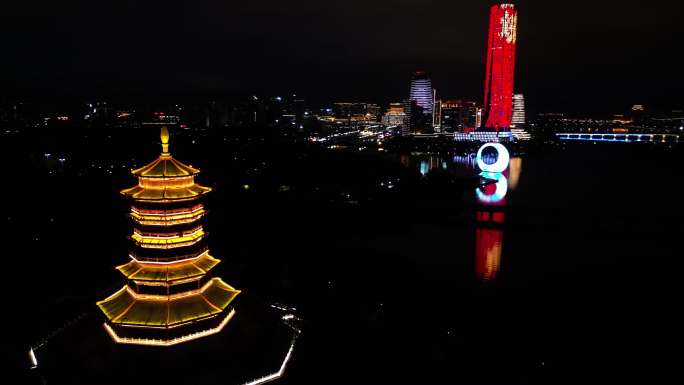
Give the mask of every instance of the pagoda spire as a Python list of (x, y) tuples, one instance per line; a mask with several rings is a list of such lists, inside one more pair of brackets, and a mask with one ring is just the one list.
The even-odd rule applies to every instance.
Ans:
[(169, 148), (169, 136), (170, 138), (169, 132), (166, 126), (162, 126), (160, 135), (162, 148), (162, 155), (164, 156), (168, 156), (170, 155)]

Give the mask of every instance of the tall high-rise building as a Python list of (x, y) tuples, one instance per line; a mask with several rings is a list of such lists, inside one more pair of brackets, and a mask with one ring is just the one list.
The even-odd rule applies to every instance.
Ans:
[(432, 102), (433, 102), (432, 124), (433, 127), (439, 127), (440, 125), (441, 106), (441, 102), (437, 99), (437, 90), (433, 88), (433, 98)]
[(531, 136), (529, 132), (527, 132), (525, 128), (526, 124), (525, 102), (523, 94), (514, 94), (513, 97), (513, 103), (512, 120), (510, 128), (511, 135), (513, 139), (518, 140), (530, 140)]
[(483, 129), (497, 131), (510, 129), (512, 117), (512, 99), (513, 93), (517, 28), (517, 12), (513, 4), (492, 5), (490, 12), (490, 22), (488, 42), (485, 86), (484, 105), (485, 110), (483, 118)]
[(404, 110), (406, 114), (405, 122), (402, 126), (402, 135), (406, 135), (411, 133), (422, 132), (430, 127), (432, 119), (432, 114), (425, 114), (423, 107), (415, 100), (408, 99), (404, 101)]
[(480, 127), (482, 126), (483, 108), (477, 108), (476, 113), (476, 122), (475, 127)]
[(417, 105), (421, 107), (423, 114), (427, 115), (431, 117), (433, 111), (434, 97), (432, 83), (431, 79), (428, 73), (424, 71), (414, 71), (411, 81), (409, 101), (414, 101)]
[[(460, 100), (441, 100), (440, 103), (440, 119), (439, 119), (442, 131), (449, 132), (460, 132), (470, 129), (471, 131), (476, 127), (478, 110), (477, 104), (476, 102)], [(438, 108), (436, 104), (434, 108)]]
[(526, 121), (525, 106), (525, 102), (523, 94), (515, 94), (513, 96), (512, 117), (511, 128), (524, 128)]
[(442, 113), (441, 106), (441, 100), (437, 99), (435, 99), (435, 103), (433, 107), (434, 108), (433, 115), (433, 127), (442, 129), (441, 128)]
[(409, 99), (405, 101), (405, 111), (407, 115), (407, 122), (403, 127), (402, 133), (406, 134), (410, 133), (431, 131), (433, 126), (434, 96), (431, 79), (428, 73), (424, 71), (417, 71), (413, 73), (410, 85)]

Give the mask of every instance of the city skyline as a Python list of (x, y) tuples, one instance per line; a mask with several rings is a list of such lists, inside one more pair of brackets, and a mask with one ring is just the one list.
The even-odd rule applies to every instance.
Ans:
[[(367, 4), (351, 0), (343, 7), (302, 1), (292, 5), (218, 6), (200, 1), (200, 6), (189, 10), (171, 4), (163, 8), (140, 4), (136, 8), (103, 3), (104, 9), (116, 6), (117, 10), (96, 13), (78, 3), (65, 11), (44, 3), (39, 14), (23, 5), (9, 6), (1, 27), (7, 60), (3, 62), (0, 83), (8, 96), (127, 97), (268, 94), (300, 93), (316, 103), (325, 104), (337, 100), (365, 99), (385, 104), (400, 99), (405, 92), (404, 79), (417, 68), (433, 73), (433, 82), (442, 95), (480, 100), (484, 70), (488, 4), (473, 1), (463, 3), (406, 1), (391, 7), (385, 2)], [(680, 106), (684, 99), (677, 90), (684, 87), (684, 81), (675, 75), (682, 53), (668, 48), (667, 42), (683, 37), (673, 18), (683, 6), (678, 2), (660, 2), (658, 7), (642, 8), (636, 1), (574, 2), (571, 6), (516, 0), (515, 5), (526, 22), (520, 26), (518, 92), (526, 94), (529, 107), (539, 111), (599, 112), (639, 103), (665, 109)], [(365, 27), (353, 29), (341, 21), (353, 13)], [(283, 23), (290, 16), (308, 23)], [(421, 44), (404, 45), (409, 35)], [(387, 28), (398, 22), (403, 28)], [(49, 56), (50, 66), (43, 64)], [(251, 28), (257, 22), (260, 29)]]
[(414, 384), (491, 384), (669, 383), (679, 368), (666, 347), (681, 328), (676, 318), (680, 269), (662, 269), (679, 263), (682, 208), (665, 192), (684, 155), (684, 51), (680, 50), (682, 0), (644, 3), (640, 0), (571, 1), (394, 0), (325, 2), (311, 0), (242, 2), (197, 1), (68, 1), (23, 0), (6, 6), (0, 16), (0, 152), (5, 165), (8, 202), (0, 218), (7, 229), (5, 273), (22, 278), (9, 297), (9, 377), (23, 384), (115, 385)]

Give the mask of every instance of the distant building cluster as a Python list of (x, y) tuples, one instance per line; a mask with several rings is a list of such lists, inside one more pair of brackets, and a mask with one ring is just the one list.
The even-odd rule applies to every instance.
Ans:
[(315, 108), (307, 104), (304, 98), (295, 94), (280, 96), (258, 96), (160, 104), (149, 106), (119, 104), (98, 100), (81, 103), (77, 106), (47, 108), (22, 102), (0, 103), (0, 128), (6, 136), (23, 128), (57, 128), (69, 125), (80, 125), (84, 127), (110, 128), (156, 126), (176, 126), (181, 130), (239, 129), (272, 129), (283, 135), (299, 136), (315, 140), (342, 135), (382, 136), (391, 135), (416, 136), (442, 136), (466, 140), (530, 139), (530, 133), (551, 136), (546, 133), (577, 132), (598, 132), (657, 131), (661, 132), (684, 131), (684, 112), (677, 110), (656, 113), (643, 104), (634, 104), (627, 112), (599, 119), (548, 113), (531, 116), (523, 94), (514, 92), (514, 82), (518, 16), (514, 4), (499, 4), (491, 6), (485, 72), (483, 102), (445, 95), (438, 95), (430, 72), (423, 70), (412, 72), (405, 96), (386, 105), (348, 100), (332, 103), (322, 108)]
[(334, 104), (333, 110), (335, 119), (347, 120), (357, 122), (377, 122), (381, 115), (381, 109), (379, 105), (371, 103), (341, 103), (339, 102)]
[[(414, 72), (410, 82), (408, 99), (404, 100), (404, 119), (401, 125), (401, 134), (406, 135), (465, 133), (472, 133), (476, 131), (493, 132), (493, 138), (497, 139), (503, 135), (507, 137), (513, 136), (518, 139), (530, 139), (525, 130), (525, 108), (523, 94), (514, 94), (515, 53), (517, 34), (517, 12), (513, 4), (493, 5), (490, 10), (490, 25), (487, 52), (484, 104), (480, 105), (473, 101), (447, 99), (439, 100), (429, 73), (422, 70)], [(387, 112), (384, 122), (397, 122), (398, 111)], [(490, 134), (470, 135), (474, 138), (484, 135), (489, 139)]]
[(563, 113), (540, 113), (527, 125), (536, 131), (543, 131), (548, 136), (554, 133), (609, 133), (616, 134), (639, 133), (667, 133), (672, 134), (684, 132), (684, 110), (658, 111), (650, 111), (646, 106), (639, 104), (633, 106), (628, 113), (599, 117), (581, 117), (573, 116)]
[(383, 125), (388, 126), (400, 126), (404, 124), (407, 119), (407, 115), (405, 111), (403, 103), (390, 103), (389, 107), (387, 111), (383, 116), (381, 121)]

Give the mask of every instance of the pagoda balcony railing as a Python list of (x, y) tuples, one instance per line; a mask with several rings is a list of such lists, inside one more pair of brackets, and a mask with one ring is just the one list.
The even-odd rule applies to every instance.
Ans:
[(138, 241), (131, 237), (128, 238), (138, 246), (145, 249), (171, 250), (179, 248), (188, 247), (194, 245), (203, 240), (205, 233), (196, 238), (192, 239), (185, 240), (172, 243), (147, 243)]
[(190, 214), (204, 209), (203, 204), (197, 204), (189, 208), (165, 209), (153, 209), (141, 208), (134, 206), (131, 207), (131, 212), (140, 215), (158, 215), (162, 216), (167, 215)]
[(208, 245), (203, 247), (192, 253), (174, 256), (166, 257), (154, 257), (141, 255), (133, 251), (129, 252), (129, 256), (136, 261), (144, 263), (146, 262), (151, 263), (170, 263), (178, 261), (188, 260), (192, 259), (196, 259), (200, 257), (209, 251)]

